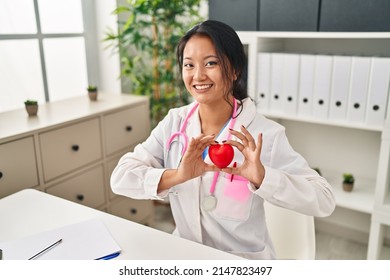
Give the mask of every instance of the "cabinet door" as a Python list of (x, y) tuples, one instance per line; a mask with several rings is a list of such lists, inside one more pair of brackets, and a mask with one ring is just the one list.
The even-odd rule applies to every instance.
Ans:
[(317, 31), (317, 19), (319, 7), (319, 0), (260, 0), (259, 15), (259, 31)]
[(229, 25), (236, 30), (245, 31), (253, 31), (257, 30), (257, 20), (258, 0), (209, 0), (209, 19), (221, 21)]
[(82, 166), (102, 158), (102, 146), (101, 144), (99, 118), (90, 120), (64, 127), (40, 134), (40, 142), (42, 155), (44, 176), (46, 181), (48, 181), (68, 172), (75, 170)]
[(148, 109), (146, 103), (138, 106), (130, 108), (106, 115), (103, 118), (106, 152), (108, 156), (113, 153), (137, 144), (146, 138), (150, 132)]
[(367, 32), (378, 31), (390, 31), (390, 4), (388, 0), (322, 0), (319, 31)]
[(73, 176), (71, 179), (64, 181), (46, 189), (46, 192), (53, 195), (61, 197), (68, 200), (88, 206), (93, 208), (97, 208), (103, 205), (105, 201), (104, 190), (104, 173), (103, 166), (99, 166), (90, 170), (78, 175)]
[(142, 223), (147, 225), (152, 226), (154, 217), (154, 210), (153, 201), (149, 200), (137, 200), (129, 198), (122, 198), (117, 202), (113, 203), (110, 207), (110, 213), (115, 215), (135, 222)]
[(38, 178), (36, 160), (33, 137), (28, 137), (26, 138), (6, 143), (0, 145), (0, 198), (26, 188), (34, 187), (38, 185)]

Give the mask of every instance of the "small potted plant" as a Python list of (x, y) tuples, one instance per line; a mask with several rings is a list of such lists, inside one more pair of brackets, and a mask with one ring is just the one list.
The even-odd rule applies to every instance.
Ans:
[(89, 97), (90, 100), (92, 101), (96, 101), (97, 99), (98, 89), (97, 91), (97, 86), (93, 85), (89, 85), (87, 88), (88, 93)]
[(347, 192), (351, 192), (353, 188), (355, 179), (353, 175), (354, 174), (348, 173), (344, 173), (343, 176), (343, 190)]
[(36, 116), (38, 111), (38, 102), (35, 100), (31, 100), (29, 99), (24, 102), (26, 110), (29, 116)]

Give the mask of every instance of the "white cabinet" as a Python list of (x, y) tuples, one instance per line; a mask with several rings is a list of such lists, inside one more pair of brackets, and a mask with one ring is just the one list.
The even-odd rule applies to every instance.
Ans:
[(35, 187), (39, 185), (38, 176), (38, 171), (37, 167), (33, 136), (19, 139), (13, 141), (7, 142), (0, 144), (0, 197), (6, 196), (20, 190), (27, 188)]
[(99, 208), (103, 206), (105, 202), (105, 190), (103, 166), (99, 164), (99, 166), (93, 168), (85, 171), (79, 174), (75, 174), (70, 178), (58, 183), (53, 186), (46, 187), (46, 192), (87, 206), (94, 208)]
[(40, 148), (43, 162), (43, 170), (45, 181), (49, 181), (68, 172), (73, 171), (92, 162), (102, 158), (102, 143), (100, 135), (100, 127), (99, 118), (96, 118), (62, 127), (46, 132), (40, 134), (39, 137)]
[[(335, 211), (329, 218), (316, 218), (316, 228), (368, 243), (367, 259), (390, 259), (389, 248), (386, 243), (390, 237), (390, 116), (390, 101), (388, 97), (389, 85), (385, 86), (386, 96), (384, 104), (373, 105), (387, 111), (387, 118), (373, 124), (351, 115), (343, 113), (341, 118), (317, 117), (315, 113), (303, 114), (289, 110), (274, 110), (264, 102), (272, 102), (275, 92), (269, 91), (268, 94), (263, 90), (272, 89), (271, 85), (265, 85), (260, 82), (272, 78), (272, 65), (266, 65), (271, 62), (272, 54), (282, 53), (300, 55), (302, 59), (301, 68), (303, 80), (322, 72), (329, 74), (330, 86), (345, 85), (343, 80), (334, 81), (339, 77), (332, 77), (334, 69), (330, 73), (324, 68), (317, 71), (311, 63), (316, 59), (329, 58), (338, 59), (344, 57), (364, 63), (364, 59), (374, 57), (390, 57), (390, 33), (359, 33), (295, 32), (239, 32), (239, 36), (247, 48), (248, 58), (248, 86), (249, 94), (258, 104), (258, 110), (268, 117), (277, 121), (286, 127), (286, 132), (292, 146), (307, 159), (311, 166), (319, 168), (324, 176), (332, 185), (335, 193), (337, 206)], [(354, 173), (356, 180), (354, 190), (349, 193), (342, 191), (342, 176), (344, 172)], [(301, 83), (302, 90), (306, 95), (314, 96), (315, 86)], [(354, 92), (356, 96), (369, 104), (369, 95), (374, 96), (377, 92), (369, 93), (369, 88), (363, 98), (360, 92)], [(298, 100), (305, 106), (317, 100)], [(384, 75), (377, 77), (384, 80), (389, 79), (389, 73)], [(370, 110), (379, 109), (367, 107), (365, 114)], [(364, 81), (360, 78), (359, 82), (363, 85)], [(270, 74), (263, 74), (268, 69)], [(329, 94), (328, 101), (333, 100)], [(307, 89), (312, 88), (313, 92)]]
[(149, 121), (145, 118), (140, 118), (140, 116), (144, 116), (149, 109), (147, 107), (147, 103), (142, 105), (131, 108), (104, 115), (103, 119), (103, 123), (105, 130), (105, 143), (107, 155), (110, 155), (123, 149), (129, 146), (134, 145), (138, 143), (146, 137), (144, 136), (149, 134)]
[(93, 102), (89, 101), (88, 96), (79, 97), (40, 105), (38, 116), (34, 117), (28, 117), (24, 109), (0, 113), (0, 198), (25, 188), (33, 188), (94, 208), (100, 209), (137, 222), (152, 225), (154, 217), (153, 202), (149, 200), (141, 200), (137, 201), (127, 198), (117, 196), (112, 193), (109, 181), (111, 173), (121, 155), (133, 149), (135, 145), (147, 138), (150, 132), (149, 111), (149, 102), (147, 97), (128, 95), (112, 95), (100, 93), (98, 101)]

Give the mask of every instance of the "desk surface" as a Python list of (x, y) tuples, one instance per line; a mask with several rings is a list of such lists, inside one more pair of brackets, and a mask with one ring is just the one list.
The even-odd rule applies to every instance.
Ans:
[(93, 218), (97, 218), (101, 219), (121, 248), (123, 253), (115, 259), (130, 259), (145, 260), (152, 259), (161, 260), (165, 259), (170, 260), (221, 259), (242, 259), (237, 256), (163, 232), (101, 211), (78, 204), (46, 193), (31, 189), (26, 189), (1, 199), (0, 200), (0, 242), (6, 241), (53, 229)]

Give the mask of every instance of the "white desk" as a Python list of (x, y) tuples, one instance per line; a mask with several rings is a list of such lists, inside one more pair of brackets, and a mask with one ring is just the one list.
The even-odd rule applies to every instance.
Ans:
[(169, 260), (222, 259), (220, 260), (233, 259), (242, 259), (237, 256), (224, 252), (145, 226), (126, 220), (116, 216), (84, 206), (46, 193), (31, 189), (25, 189), (4, 198), (0, 200), (0, 242), (6, 241), (53, 229), (93, 218), (100, 218), (104, 223), (123, 251), (117, 259), (127, 259), (148, 260), (152, 259), (161, 260), (165, 259)]

